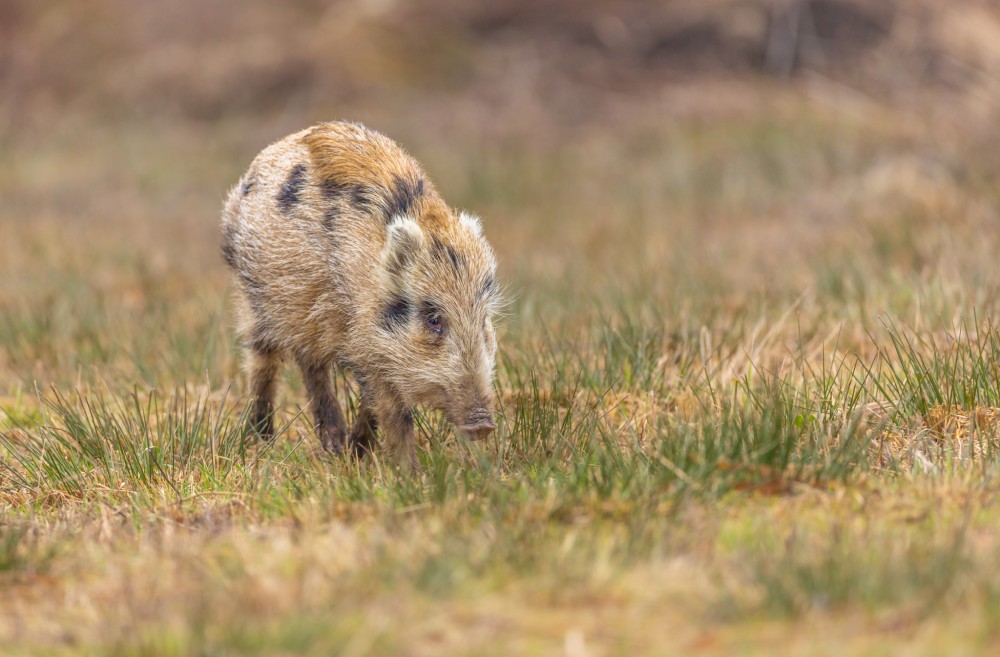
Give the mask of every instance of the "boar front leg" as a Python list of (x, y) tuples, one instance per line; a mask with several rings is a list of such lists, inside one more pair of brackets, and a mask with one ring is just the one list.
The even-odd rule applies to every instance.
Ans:
[(330, 363), (318, 363), (299, 358), (299, 363), (310, 400), (310, 405), (314, 418), (316, 431), (324, 448), (335, 453), (343, 453), (347, 435), (347, 427), (337, 400), (334, 396), (331, 388)]
[(389, 456), (404, 471), (413, 471), (417, 465), (415, 445), (414, 419), (412, 409), (388, 386), (378, 386), (373, 389), (372, 409), (378, 425), (382, 429), (383, 443)]

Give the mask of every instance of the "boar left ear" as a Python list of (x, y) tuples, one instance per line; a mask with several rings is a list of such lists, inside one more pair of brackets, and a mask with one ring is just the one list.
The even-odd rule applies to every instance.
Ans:
[(382, 255), (383, 266), (389, 280), (390, 286), (394, 291), (399, 291), (403, 286), (403, 275), (407, 267), (416, 257), (424, 245), (425, 238), (419, 225), (412, 219), (405, 217), (397, 217), (387, 226), (387, 236)]
[(478, 217), (463, 211), (460, 214), (460, 223), (477, 236), (482, 236), (482, 230), (481, 223)]

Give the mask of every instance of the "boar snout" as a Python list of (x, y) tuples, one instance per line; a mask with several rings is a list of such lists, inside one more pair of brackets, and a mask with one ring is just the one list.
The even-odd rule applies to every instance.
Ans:
[(485, 408), (478, 408), (469, 413), (464, 423), (458, 428), (472, 440), (481, 440), (487, 438), (496, 428), (496, 424), (490, 412)]

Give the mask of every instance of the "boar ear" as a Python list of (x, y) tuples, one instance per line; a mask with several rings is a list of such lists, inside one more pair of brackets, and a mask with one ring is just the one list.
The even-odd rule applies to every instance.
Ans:
[(462, 225), (472, 232), (477, 237), (482, 235), (482, 230), (479, 218), (474, 215), (462, 211), (459, 218)]
[(402, 277), (407, 267), (416, 257), (424, 245), (424, 235), (419, 225), (412, 219), (400, 216), (395, 218), (387, 227), (387, 237), (382, 254), (382, 262), (390, 284), (390, 288), (397, 291), (401, 289), (403, 282)]

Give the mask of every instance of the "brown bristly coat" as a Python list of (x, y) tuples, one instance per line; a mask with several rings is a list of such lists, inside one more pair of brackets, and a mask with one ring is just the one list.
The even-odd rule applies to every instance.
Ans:
[[(301, 367), (321, 443), (334, 452), (350, 446), (360, 454), (372, 447), (376, 429), (380, 427), (387, 447), (406, 467), (415, 463), (412, 408), (418, 404), (443, 411), (466, 437), (483, 437), (494, 429), (492, 384), (496, 347), (492, 318), (498, 302), (495, 258), (476, 218), (449, 208), (417, 162), (392, 140), (358, 123), (324, 123), (284, 138), (263, 150), (228, 196), (222, 215), (222, 252), (238, 283), (238, 330), (245, 345), (255, 407), (254, 425), (263, 436), (273, 436), (272, 420), (276, 377), (283, 359), (288, 355)], [(330, 385), (331, 365), (352, 371), (361, 386), (361, 408), (350, 435)]]

